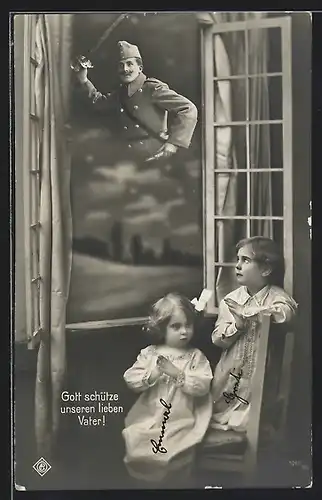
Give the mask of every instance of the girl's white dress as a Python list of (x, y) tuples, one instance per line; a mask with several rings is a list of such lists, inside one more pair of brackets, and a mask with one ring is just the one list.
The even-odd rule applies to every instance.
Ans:
[[(127, 384), (131, 389), (142, 393), (127, 415), (123, 432), (126, 448), (125, 463), (130, 474), (137, 479), (143, 479), (147, 481), (159, 481), (164, 479), (168, 473), (189, 465), (194, 460), (194, 446), (200, 443), (206, 432), (211, 418), (212, 410), (212, 399), (210, 391), (212, 372), (209, 362), (200, 350), (192, 348), (175, 355), (165, 355), (176, 367), (184, 373), (176, 382), (164, 373), (153, 385), (148, 383), (149, 376), (156, 365), (157, 358), (160, 353), (160, 347), (151, 345), (141, 350), (134, 365), (125, 372), (124, 377)], [(152, 440), (159, 444), (163, 420), (164, 430), (161, 446), (167, 449), (165, 453), (158, 452), (154, 454)], [(168, 410), (161, 404), (160, 399), (172, 406), (168, 418), (164, 422), (164, 412)]]
[[(293, 298), (282, 289), (276, 286), (266, 286), (254, 296), (249, 295), (246, 287), (242, 286), (225, 296), (244, 306), (243, 315), (249, 319), (249, 327), (244, 334), (237, 331), (234, 319), (224, 301), (220, 305), (218, 318), (212, 336), (212, 342), (224, 350), (214, 372), (212, 393), (214, 405), (211, 423), (211, 428), (224, 430), (245, 431), (248, 423), (248, 416), (251, 402), (250, 381), (256, 364), (258, 343), (258, 331), (260, 324), (260, 312), (271, 313), (272, 321), (276, 323), (285, 323), (291, 321), (296, 312), (297, 305)], [(249, 404), (235, 398), (230, 400), (227, 394), (234, 394), (234, 386), (236, 388), (235, 392)], [(237, 380), (232, 374), (241, 374), (241, 379), (236, 387)]]

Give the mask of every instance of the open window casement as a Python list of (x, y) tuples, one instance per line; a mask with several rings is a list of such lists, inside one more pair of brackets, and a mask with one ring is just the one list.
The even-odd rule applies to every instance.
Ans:
[[(292, 114), (291, 61), (291, 19), (287, 17), (266, 18), (256, 17), (250, 20), (231, 22), (215, 22), (217, 14), (212, 14), (211, 19), (203, 20), (201, 45), (202, 53), (203, 100), (203, 204), (204, 242), (204, 287), (215, 292), (205, 309), (208, 314), (217, 314), (219, 302), (225, 295), (238, 286), (234, 278), (235, 246), (239, 239), (257, 235), (269, 236), (281, 243), (286, 265), (284, 288), (292, 295), (293, 281), (292, 174)], [(219, 14), (217, 20), (221, 20), (223, 16)]]

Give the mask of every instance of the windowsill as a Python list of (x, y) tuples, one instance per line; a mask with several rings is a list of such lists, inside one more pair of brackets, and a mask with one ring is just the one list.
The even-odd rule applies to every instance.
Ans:
[(108, 320), (92, 321), (82, 322), (76, 323), (66, 324), (66, 331), (73, 332), (79, 331), (104, 330), (110, 328), (120, 327), (127, 326), (136, 326), (145, 324), (148, 318), (149, 317), (139, 317), (135, 318), (124, 318)]
[[(139, 317), (135, 318), (124, 318), (108, 320), (90, 321), (75, 323), (66, 324), (65, 328), (67, 333), (77, 333), (75, 332), (84, 333), (96, 330), (106, 330), (112, 328), (138, 326), (144, 325), (147, 321), (149, 317)], [(19, 345), (20, 346), (29, 344), (29, 348), (33, 349), (33, 341), (28, 341), (28, 339), (21, 339), (13, 341), (15, 346)], [(218, 308), (214, 308), (210, 311), (206, 311), (203, 313), (205, 318), (212, 318), (218, 316)], [(37, 340), (34, 338), (34, 343), (37, 344)]]
[[(92, 321), (82, 322), (76, 323), (66, 324), (66, 331), (71, 332), (83, 332), (97, 330), (104, 330), (110, 328), (120, 327), (137, 326), (144, 325), (147, 321), (149, 317), (139, 317), (135, 318), (123, 318), (110, 320)], [(214, 317), (218, 315), (218, 308), (214, 308), (209, 312), (205, 312), (204, 315), (205, 318), (210, 318)]]

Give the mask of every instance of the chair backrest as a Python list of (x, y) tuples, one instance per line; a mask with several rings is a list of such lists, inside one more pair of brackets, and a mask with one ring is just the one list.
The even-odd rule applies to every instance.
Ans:
[(277, 414), (275, 423), (276, 438), (280, 440), (283, 436), (286, 420), (288, 403), (291, 372), (291, 365), (293, 350), (294, 334), (285, 330), (281, 331), (271, 327), (271, 317), (267, 314), (263, 314), (261, 318), (261, 325), (259, 331), (259, 340), (257, 358), (254, 372), (251, 383), (251, 391), (252, 397), (247, 434), (248, 448), (246, 453), (245, 460), (250, 468), (256, 463), (259, 444), (261, 422), (264, 423), (265, 409), (268, 399), (268, 408), (275, 410)]
[(218, 450), (218, 446), (209, 444), (204, 448), (205, 452), (201, 461), (203, 468), (211, 470), (242, 472), (244, 477), (243, 486), (248, 487), (256, 483), (255, 474), (257, 464), (259, 447), (262, 441), (261, 436), (262, 424), (266, 423), (266, 417), (270, 418), (270, 409), (275, 410), (275, 402), (282, 397), (283, 402), (278, 421), (278, 426), (285, 421), (290, 381), (293, 335), (285, 330), (277, 332), (269, 314), (265, 313), (260, 316), (260, 325), (258, 331), (257, 359), (255, 365), (255, 369), (250, 384), (251, 398), (246, 435), (247, 439), (247, 446), (245, 452), (227, 451)]
[(280, 380), (278, 389), (278, 393), (277, 397), (282, 406), (281, 411), (278, 431), (280, 441), (285, 437), (285, 431), (288, 409), (289, 399), (291, 380), (291, 375), (292, 363), (294, 347), (294, 331), (288, 331), (284, 337), (283, 353), (281, 370), (280, 375)]

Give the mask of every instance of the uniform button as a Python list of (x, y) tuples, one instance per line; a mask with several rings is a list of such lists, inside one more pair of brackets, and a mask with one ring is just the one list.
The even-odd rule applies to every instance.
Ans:
[(120, 111), (121, 113), (125, 111), (124, 110), (123, 108), (120, 108)]
[(139, 124), (135, 124), (135, 128), (139, 128)]
[(140, 145), (143, 145), (143, 141), (140, 141)]
[(134, 105), (134, 108), (135, 110), (138, 109), (138, 105)]
[(129, 128), (126, 126), (124, 126), (124, 129), (127, 130)]
[(128, 144), (128, 148), (131, 148), (133, 146), (130, 144)]

